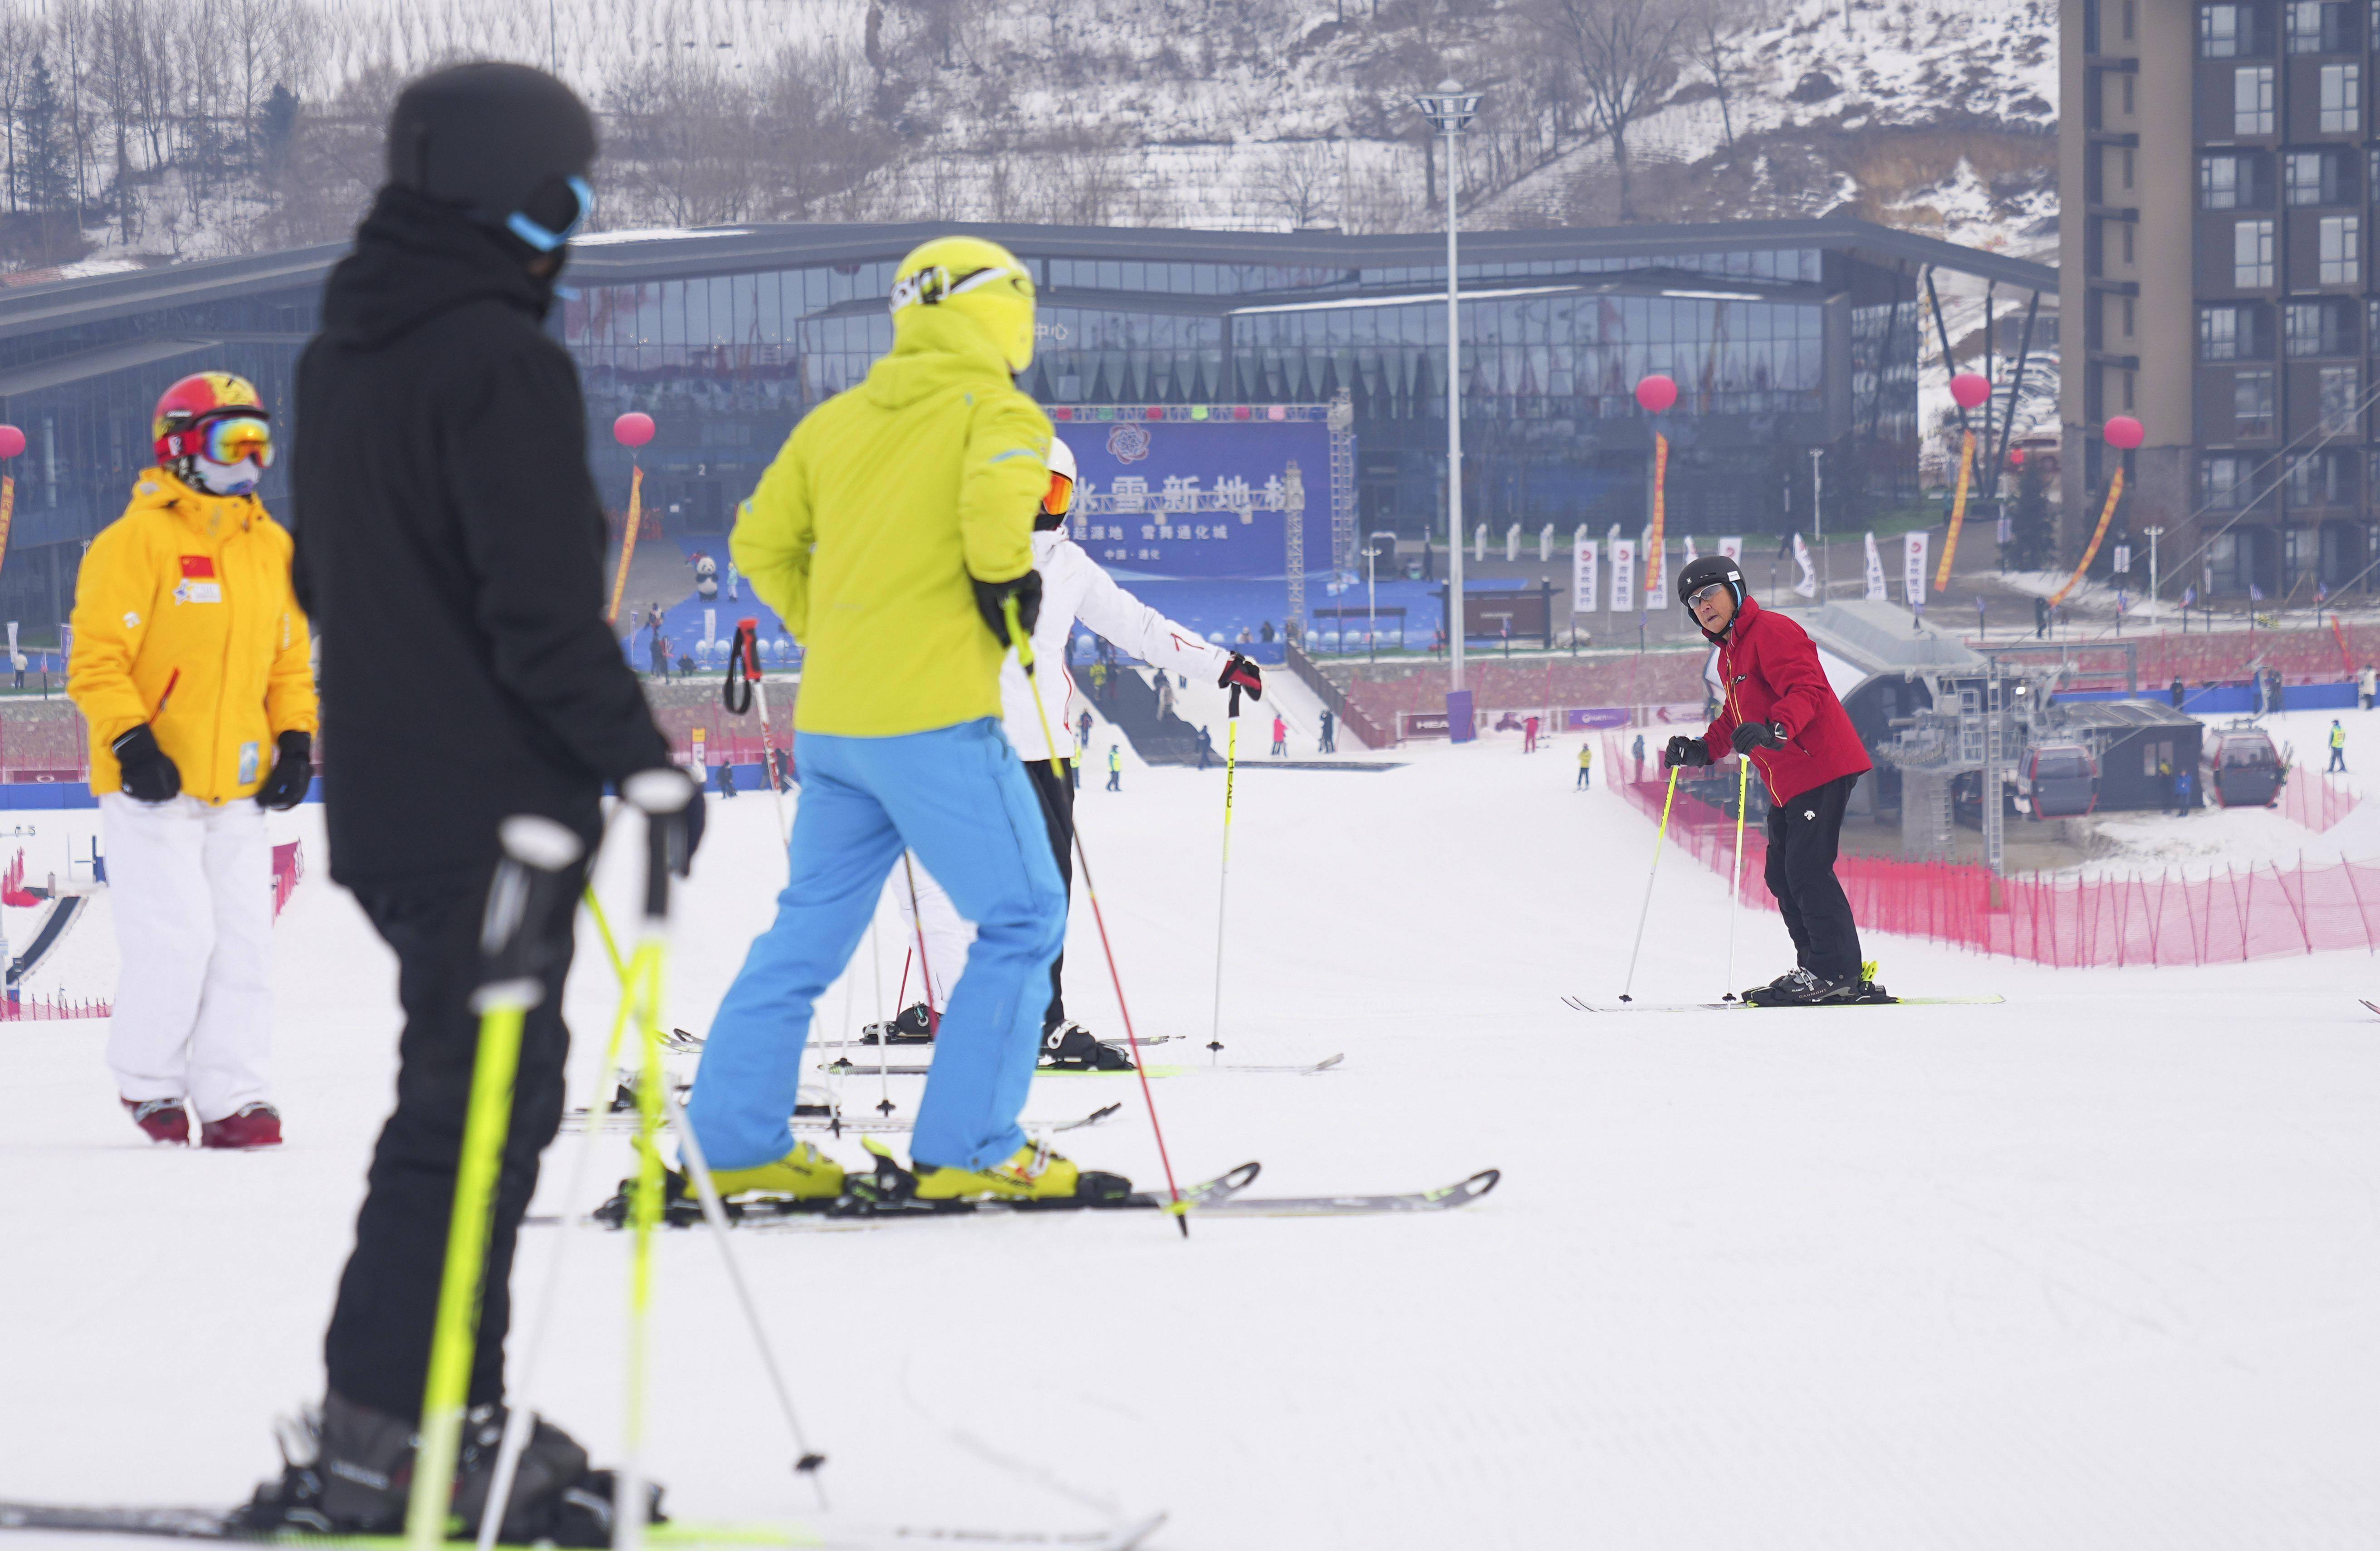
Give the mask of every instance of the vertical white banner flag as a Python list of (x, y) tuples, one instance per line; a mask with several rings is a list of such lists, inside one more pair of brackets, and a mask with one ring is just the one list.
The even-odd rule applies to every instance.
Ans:
[(1927, 584), (1927, 556), (1929, 535), (1923, 529), (1904, 535), (1905, 563), (1904, 581), (1904, 600), (1912, 609), (1923, 610)]
[(1667, 569), (1668, 548), (1665, 542), (1656, 545), (1649, 527), (1644, 535), (1644, 543), (1639, 551), (1647, 573), (1645, 589), (1636, 605), (1640, 610), (1665, 607), (1670, 601), (1666, 595), (1669, 584)]
[(1572, 612), (1595, 612), (1598, 606), (1599, 552), (1597, 543), (1587, 537), (1589, 531), (1584, 525), (1576, 529), (1574, 537), (1573, 585)]
[(704, 628), (703, 644), (706, 650), (713, 646), (718, 640), (716, 632), (717, 617), (717, 611), (714, 606), (704, 609)]
[(1888, 597), (1886, 577), (1877, 545), (1874, 534), (1870, 532), (1865, 535), (1865, 574), (1864, 597), (1869, 600), (1886, 600)]
[(1741, 536), (1721, 537), (1718, 542), (1718, 552), (1726, 558), (1741, 563), (1743, 541)]
[(1611, 608), (1613, 612), (1636, 612), (1641, 604), (1635, 594), (1636, 539), (1620, 539), (1611, 542), (1610, 565), (1612, 576)]
[(1810, 553), (1801, 535), (1797, 531), (1792, 538), (1792, 554), (1801, 576), (1793, 585), (1793, 590), (1804, 599), (1815, 598), (1817, 590), (1817, 579)]
[(1690, 535), (1682, 537), (1682, 563), (1690, 567), (1699, 557), (1692, 537)]

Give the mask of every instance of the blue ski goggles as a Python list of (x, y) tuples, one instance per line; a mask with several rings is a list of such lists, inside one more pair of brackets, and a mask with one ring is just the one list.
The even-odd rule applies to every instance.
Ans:
[(540, 253), (552, 252), (566, 244), (583, 226), (592, 209), (592, 190), (584, 177), (575, 176), (562, 180), (550, 180), (534, 193), (522, 210), (508, 215), (505, 224), (509, 231)]

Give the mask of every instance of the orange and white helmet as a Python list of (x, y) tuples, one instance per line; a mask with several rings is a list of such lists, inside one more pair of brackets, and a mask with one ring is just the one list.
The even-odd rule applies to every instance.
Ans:
[(152, 421), (154, 450), (160, 465), (186, 477), (196, 458), (226, 467), (254, 457), (260, 469), (272, 464), (273, 454), (269, 415), (252, 383), (228, 372), (208, 371), (189, 375), (174, 383), (158, 401)]

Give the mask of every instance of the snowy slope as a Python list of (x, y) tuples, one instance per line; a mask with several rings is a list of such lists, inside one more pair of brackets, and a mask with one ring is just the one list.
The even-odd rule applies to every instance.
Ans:
[[(2006, 992), (2009, 1005), (1810, 1014), (1579, 1015), (1557, 997), (1617, 993), (1653, 838), (1649, 824), (1609, 792), (1575, 794), (1568, 758), (1427, 748), (1390, 773), (1284, 772), (1241, 783), (1223, 1021), (1233, 1059), (1349, 1058), (1324, 1078), (1192, 1075), (1155, 1084), (1176, 1163), (1195, 1176), (1260, 1157), (1277, 1191), (1421, 1187), (1498, 1164), (1507, 1180), (1484, 1204), (1438, 1219), (1202, 1221), (1186, 1243), (1150, 1217), (923, 1223), (740, 1239), (844, 1512), (868, 1521), (1062, 1529), (1166, 1509), (1159, 1551), (1385, 1551), (1585, 1545), (1770, 1548), (2366, 1546), (2380, 1514), (2380, 1345), (2369, 1142), (2380, 1116), (2371, 961), (2342, 954), (2203, 971), (2049, 972), (1889, 939), (1870, 944), (1897, 989)], [(279, 929), (278, 1072), (292, 1144), (275, 1156), (217, 1157), (140, 1146), (112, 1101), (95, 1025), (0, 1026), (2, 1319), (10, 1334), (0, 1430), (0, 1498), (227, 1501), (273, 1464), (266, 1423), (319, 1388), (318, 1340), (393, 1069), (392, 968), (354, 906), (315, 869)], [(1079, 811), (1141, 1033), (1203, 1035), (1209, 1017), (1220, 773), (1135, 769), (1121, 796), (1086, 788)], [(710, 1245), (683, 1233), (662, 1243), (655, 1466), (680, 1513), (740, 1519), (808, 1510)], [(763, 798), (719, 805), (676, 939), (672, 1021), (701, 1028), (783, 877)], [(580, 1240), (547, 1400), (603, 1456), (616, 1445), (625, 1244)], [(1636, 992), (1651, 1001), (1722, 989), (1723, 885), (1673, 854), (1659, 874)], [(1120, 1098), (1128, 1119), (1068, 1139), (1086, 1164), (1158, 1178), (1132, 1082), (1072, 1076), (1039, 1082), (1027, 1113), (1053, 1120)], [(1118, 1026), (1087, 911), (1073, 923), (1074, 1011), (1102, 1031)], [(569, 994), (584, 1072), (611, 1002), (603, 975), (583, 958)], [(1735, 982), (1775, 973), (1787, 951), (1775, 915), (1742, 918)], [(830, 990), (825, 1019), (844, 1033), (873, 1012), (865, 949), (854, 994)], [(531, 1230), (524, 1275), (557, 1251), (555, 1230)], [(601, 1176), (625, 1170), (625, 1144), (604, 1138)], [(888, 928), (878, 963), (889, 998), (898, 951)], [(564, 1203), (556, 1153), (538, 1207)]]

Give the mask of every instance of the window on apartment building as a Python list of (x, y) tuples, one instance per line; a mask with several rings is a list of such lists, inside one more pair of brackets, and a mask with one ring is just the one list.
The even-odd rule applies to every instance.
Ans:
[(2234, 133), (2242, 136), (2271, 135), (2275, 130), (2275, 68), (2269, 66), (2238, 67), (2234, 71)]
[(2199, 317), (2199, 348), (2201, 359), (2211, 362), (2239, 359), (2243, 354), (2240, 334), (2240, 309), (2231, 306), (2201, 307)]
[(2321, 66), (2318, 75), (2318, 126), (2323, 133), (2356, 133), (2361, 131), (2361, 66), (2354, 63)]
[(2366, 321), (2366, 338), (2376, 347), (2380, 347), (2380, 298), (2366, 299), (2364, 306)]
[(2361, 280), (2360, 246), (2360, 216), (2322, 217), (2317, 224), (2318, 279), (2320, 284), (2359, 284)]
[(2135, 91), (2136, 75), (2127, 70), (2119, 75), (2120, 113), (2125, 116), (2131, 116), (2135, 112)]
[(2201, 460), (2201, 496), (2210, 510), (2231, 511), (2242, 504), (2249, 476), (2249, 460), (2235, 454), (2204, 455)]
[(2318, 368), (2317, 382), (2321, 433), (2326, 435), (2353, 436), (2360, 418), (2361, 368), (2354, 365), (2336, 365)]
[(2284, 7), (2284, 30), (2287, 51), (2293, 54), (2335, 53), (2349, 52), (2347, 6), (2324, 0), (2293, 0)]
[(2275, 223), (2269, 219), (2239, 221), (2235, 223), (2233, 286), (2243, 289), (2269, 288), (2275, 282)]
[(2343, 298), (2296, 300), (2283, 305), (2282, 331), (2284, 354), (2293, 357), (2335, 356), (2352, 352), (2351, 303)]
[(2119, 160), (2120, 184), (2121, 188), (2128, 191), (2134, 188), (2135, 163), (2135, 151), (2130, 147), (2120, 148)]
[(2282, 179), (2285, 202), (2293, 205), (2336, 204), (2352, 202), (2353, 193), (2345, 153), (2334, 149), (2285, 152), (2282, 158)]
[(2269, 368), (2238, 371), (2233, 378), (2235, 434), (2240, 437), (2265, 437), (2273, 434), (2275, 412), (2275, 374)]
[(2351, 504), (2354, 499), (2353, 467), (2356, 455), (2349, 449), (2330, 448), (2316, 451), (2291, 463), (2289, 474), (2288, 503), (2293, 506), (2335, 506)]
[(2130, 341), (2136, 333), (2135, 316), (2135, 298), (2126, 296), (2121, 300), (2120, 311), (2122, 337)]
[(2121, 38), (2127, 42), (2134, 41), (2135, 36), (2137, 0), (2121, 0)]
[(2201, 55), (2207, 58), (2232, 58), (2241, 55), (2247, 25), (2245, 6), (2236, 4), (2202, 5), (2199, 14), (2199, 32)]
[[(2230, 153), (2203, 154), (2199, 160), (2199, 182), (2202, 208), (2212, 211), (2239, 208), (2242, 204), (2245, 182), (2243, 158)], [(2380, 191), (2380, 147), (2372, 151), (2374, 189)]]
[(2119, 228), (2119, 244), (2121, 261), (2126, 266), (2135, 262), (2135, 222), (2127, 220), (2116, 223)]

